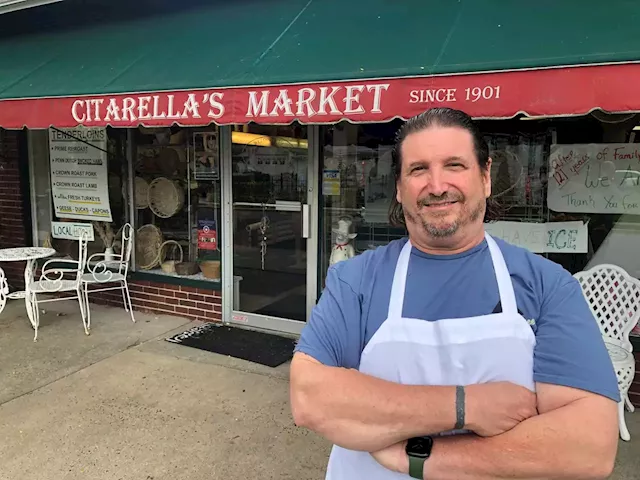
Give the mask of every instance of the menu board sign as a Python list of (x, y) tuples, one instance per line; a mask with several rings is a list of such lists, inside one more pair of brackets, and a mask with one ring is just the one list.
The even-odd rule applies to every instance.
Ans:
[(107, 155), (107, 134), (105, 128), (90, 128), (79, 127), (65, 129), (49, 128), (49, 139), (51, 183), (55, 214), (59, 218), (113, 222), (110, 208), (108, 186)]

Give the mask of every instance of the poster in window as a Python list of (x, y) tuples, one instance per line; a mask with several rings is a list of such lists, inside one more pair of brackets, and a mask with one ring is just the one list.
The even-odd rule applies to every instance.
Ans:
[(197, 180), (219, 180), (219, 159), (218, 138), (216, 132), (199, 132), (194, 134), (194, 178)]
[(112, 222), (112, 217), (109, 199), (107, 159), (107, 133), (105, 128), (93, 128), (78, 127), (61, 129), (53, 128), (49, 129), (49, 140), (51, 185), (55, 214), (58, 218)]
[(198, 220), (198, 250), (217, 250), (217, 233), (216, 224), (215, 220)]

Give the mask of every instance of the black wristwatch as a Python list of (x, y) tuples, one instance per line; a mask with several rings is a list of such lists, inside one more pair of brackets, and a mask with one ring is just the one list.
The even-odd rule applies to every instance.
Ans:
[(433, 438), (429, 436), (425, 436), (423, 437), (416, 437), (409, 439), (406, 448), (406, 452), (409, 458), (409, 475), (413, 478), (422, 480), (424, 477), (424, 462), (430, 457), (433, 446)]

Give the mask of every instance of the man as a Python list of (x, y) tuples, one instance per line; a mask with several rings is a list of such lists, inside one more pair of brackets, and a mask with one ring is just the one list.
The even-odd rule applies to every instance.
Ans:
[(470, 117), (459, 111), (437, 107), (409, 120), (398, 133), (395, 152), (398, 207), (392, 217), (405, 224), (410, 237), (336, 264), (329, 271), (324, 292), (300, 338), (291, 367), (291, 401), (295, 423), (313, 430), (334, 443), (327, 471), (328, 480), (419, 478), (434, 480), (555, 479), (604, 479), (612, 472), (617, 446), (617, 403), (619, 396), (615, 374), (595, 321), (577, 283), (565, 269), (539, 256), (484, 234), (483, 222), (491, 189), (489, 147)]

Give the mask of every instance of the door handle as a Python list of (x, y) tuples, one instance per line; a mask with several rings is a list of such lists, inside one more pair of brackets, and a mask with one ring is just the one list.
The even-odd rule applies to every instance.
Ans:
[(302, 237), (306, 239), (310, 238), (310, 206), (307, 204), (302, 204)]

